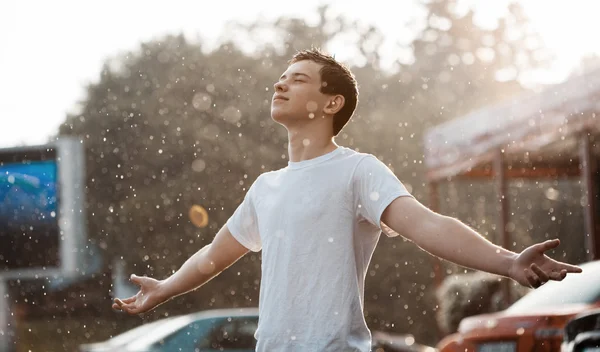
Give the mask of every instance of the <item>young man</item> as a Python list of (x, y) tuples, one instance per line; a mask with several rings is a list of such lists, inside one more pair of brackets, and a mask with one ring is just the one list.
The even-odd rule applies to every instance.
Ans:
[(316, 50), (297, 52), (275, 86), (271, 111), (272, 118), (287, 129), (289, 141), (289, 162), (287, 168), (261, 174), (248, 191), (245, 198), (211, 243), (189, 258), (178, 271), (164, 281), (132, 275), (131, 280), (141, 288), (134, 297), (115, 301), (114, 308), (133, 314), (145, 312), (172, 298), (198, 288), (250, 251), (262, 251), (262, 276), (259, 305), (259, 326), (256, 334), (258, 351), (370, 351), (371, 337), (363, 316), (364, 285), (367, 268), (384, 224), (430, 253), (463, 266), (509, 277), (523, 285), (537, 287), (549, 280), (562, 280), (568, 272), (580, 272), (581, 268), (549, 259), (544, 252), (560, 244), (555, 240), (534, 245), (517, 254), (494, 245), (456, 219), (437, 214), (420, 204), (386, 166), (373, 156), (336, 145), (334, 138), (354, 113), (358, 98), (357, 84), (350, 71), (332, 58)]

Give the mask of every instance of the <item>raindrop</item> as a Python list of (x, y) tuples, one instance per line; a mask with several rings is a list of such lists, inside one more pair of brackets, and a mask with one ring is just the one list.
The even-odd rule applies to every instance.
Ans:
[(211, 96), (205, 93), (196, 93), (193, 98), (192, 100), (192, 104), (194, 108), (200, 111), (205, 111), (211, 108), (212, 100)]
[(197, 266), (199, 271), (204, 274), (209, 274), (213, 272), (215, 268), (215, 263), (212, 261), (208, 261), (204, 260), (206, 261), (201, 261)]
[(240, 110), (232, 106), (231, 106), (229, 107), (228, 107), (223, 111), (222, 116), (227, 122), (233, 123), (237, 123), (241, 118), (241, 114)]
[(561, 193), (557, 190), (551, 187), (545, 191), (545, 195), (547, 199), (556, 201)]
[(378, 200), (380, 196), (378, 192), (375, 191), (370, 193), (370, 198), (372, 201), (376, 201)]
[(334, 239), (331, 237), (329, 237), (328, 240), (328, 242), (333, 243)]
[(309, 101), (306, 105), (307, 110), (310, 112), (315, 112), (317, 110), (318, 106), (318, 104), (314, 101)]
[(206, 166), (206, 162), (205, 161), (201, 159), (198, 159), (193, 161), (191, 166), (193, 171), (197, 172), (201, 172), (205, 170)]
[(315, 117), (314, 113), (309, 113), (309, 118), (312, 119)]
[(308, 139), (303, 139), (303, 142), (302, 142), (305, 147), (310, 145), (310, 140)]

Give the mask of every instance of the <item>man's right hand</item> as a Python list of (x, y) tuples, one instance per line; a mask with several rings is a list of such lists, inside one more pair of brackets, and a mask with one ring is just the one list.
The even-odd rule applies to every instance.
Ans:
[(139, 314), (149, 311), (168, 300), (195, 289), (202, 285), (231, 265), (249, 251), (233, 237), (225, 224), (210, 244), (202, 248), (186, 261), (179, 270), (165, 280), (160, 281), (149, 277), (131, 276), (131, 281), (141, 288), (135, 296), (121, 300), (116, 298), (112, 306), (114, 309), (126, 312), (130, 314)]
[(160, 291), (160, 281), (149, 277), (143, 277), (132, 275), (130, 280), (141, 288), (136, 295), (128, 298), (123, 299), (115, 298), (112, 307), (113, 309), (123, 311), (129, 314), (140, 314), (151, 310), (164, 302), (164, 298)]

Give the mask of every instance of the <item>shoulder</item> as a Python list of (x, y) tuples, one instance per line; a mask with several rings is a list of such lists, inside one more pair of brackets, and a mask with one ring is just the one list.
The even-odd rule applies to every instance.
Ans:
[(363, 159), (371, 158), (375, 158), (375, 156), (369, 153), (362, 152), (346, 147), (341, 147), (341, 151), (338, 156), (338, 159), (351, 164), (357, 165), (362, 162)]
[(370, 153), (353, 151), (353, 155), (351, 157), (357, 169), (369, 169), (374, 167), (376, 168), (387, 167), (381, 160), (374, 155)]
[(250, 188), (253, 192), (254, 190), (255, 189), (260, 189), (265, 187), (272, 183), (280, 177), (283, 172), (284, 172), (285, 168), (269, 171), (264, 172), (258, 176), (251, 186)]
[(395, 175), (393, 168), (385, 163), (374, 155), (367, 153), (358, 153), (357, 157), (357, 161), (354, 169), (353, 176), (354, 179), (361, 179), (366, 177), (369, 178), (375, 176), (382, 176), (386, 177), (389, 175)]

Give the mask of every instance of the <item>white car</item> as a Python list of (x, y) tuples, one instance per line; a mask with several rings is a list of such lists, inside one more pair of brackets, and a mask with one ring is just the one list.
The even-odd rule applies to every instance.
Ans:
[(163, 319), (137, 327), (103, 342), (81, 345), (80, 352), (105, 352), (109, 351), (136, 352), (211, 351), (221, 351), (254, 352), (256, 345), (254, 334), (258, 325), (258, 308), (236, 308), (211, 310)]

